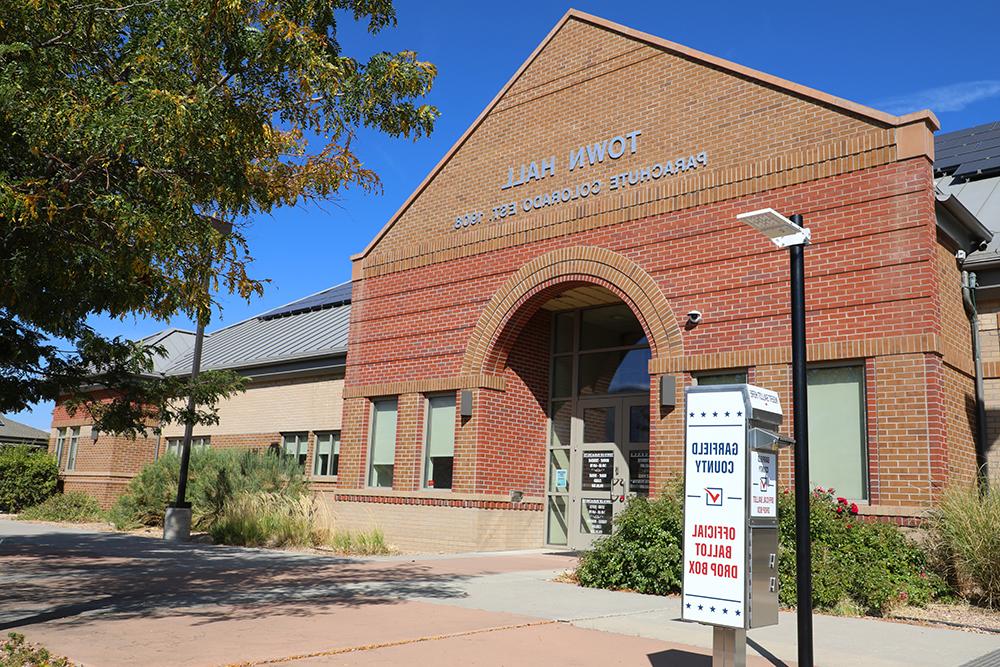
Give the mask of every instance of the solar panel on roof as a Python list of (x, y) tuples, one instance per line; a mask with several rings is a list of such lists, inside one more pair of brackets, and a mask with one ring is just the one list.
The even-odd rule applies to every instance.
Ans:
[(975, 127), (939, 135), (935, 139), (935, 158), (934, 167), (936, 172), (950, 174), (960, 179), (967, 178), (1000, 170), (1000, 120)]
[(351, 299), (352, 284), (348, 282), (330, 288), (259, 315), (258, 319), (265, 320), (287, 315), (336, 306), (350, 303)]
[(1000, 155), (994, 157), (964, 162), (954, 171), (953, 176), (957, 178), (968, 177), (981, 174), (992, 173), (1000, 171)]

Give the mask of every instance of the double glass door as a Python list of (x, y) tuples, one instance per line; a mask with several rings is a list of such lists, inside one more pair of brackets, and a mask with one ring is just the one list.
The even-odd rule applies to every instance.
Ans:
[[(549, 472), (561, 478), (562, 498), (549, 498), (550, 523), (549, 542), (553, 542), (552, 520), (553, 500), (560, 504), (563, 516), (557, 535), (565, 534), (565, 544), (572, 549), (587, 549), (597, 538), (611, 533), (613, 519), (625, 506), (629, 498), (638, 495), (648, 495), (649, 483), (649, 396), (639, 396), (578, 399), (571, 423), (570, 448), (560, 456), (567, 469), (559, 471), (556, 465)], [(558, 487), (550, 484), (550, 489)]]

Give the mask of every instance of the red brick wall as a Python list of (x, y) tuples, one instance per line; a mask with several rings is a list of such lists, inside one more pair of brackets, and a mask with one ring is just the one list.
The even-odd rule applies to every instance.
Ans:
[(537, 496), (544, 493), (549, 366), (551, 317), (547, 311), (538, 311), (527, 323), (516, 338), (503, 375), (507, 378), (506, 392), (485, 392), (477, 411), (482, 423), (477, 451), (476, 492), (507, 495), (510, 490), (521, 490), (528, 496)]
[[(937, 245), (933, 207), (928, 198), (932, 179), (926, 160), (914, 159), (754, 196), (623, 223), (360, 281), (352, 313), (352, 345), (347, 368), (347, 386), (452, 377), (460, 372), (467, 342), (486, 303), (509, 275), (532, 258), (566, 245), (607, 247), (633, 261), (656, 279), (680, 328), (686, 312), (697, 308), (704, 313), (703, 324), (682, 332), (684, 355), (735, 354), (788, 346), (788, 258), (733, 220), (736, 213), (769, 205), (784, 211), (802, 211), (813, 234), (813, 243), (806, 251), (809, 344), (866, 341), (912, 334), (945, 334), (940, 310), (955, 303), (942, 297), (942, 256)], [(962, 425), (954, 420), (950, 434), (942, 396), (944, 376), (932, 356), (887, 347), (869, 363), (869, 400), (873, 502), (916, 506), (930, 501), (931, 455), (943, 457), (951, 441), (963, 439)], [(477, 430), (476, 489), (488, 490), (492, 478), (497, 493), (506, 493), (510, 477), (505, 458), (493, 454), (497, 442), (535, 437), (532, 451), (543, 452), (544, 430), (519, 421), (537, 409), (508, 367), (506, 392), (476, 391), (483, 422), (464, 429)], [(680, 467), (680, 414), (666, 414), (654, 426), (653, 485)], [(790, 416), (791, 402), (787, 364), (759, 366), (754, 376), (758, 383), (778, 390)], [(547, 371), (547, 354), (521, 340), (513, 349)], [(346, 425), (344, 438), (364, 440), (356, 426)], [(544, 461), (539, 456), (536, 471), (520, 473), (542, 479)], [(790, 482), (791, 459), (787, 457), (782, 481)], [(943, 480), (949, 476), (946, 466), (933, 474)], [(510, 365), (527, 363), (521, 358), (507, 360)]]

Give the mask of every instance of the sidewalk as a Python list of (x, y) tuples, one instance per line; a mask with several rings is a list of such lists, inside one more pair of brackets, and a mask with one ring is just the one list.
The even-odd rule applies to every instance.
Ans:
[[(569, 665), (668, 665), (708, 667), (712, 633), (709, 627), (679, 622), (678, 599), (587, 589), (551, 580), (574, 563), (572, 556), (542, 552), (350, 559), (199, 545), (173, 545), (154, 539), (0, 520), (0, 630), (22, 632), (30, 639), (86, 665), (206, 665), (247, 664), (356, 665), (535, 665), (557, 661)], [(1000, 637), (871, 620), (816, 616), (816, 648), (818, 665), (929, 666), (961, 665), (1000, 649)], [(750, 632), (752, 666), (792, 664), (796, 654), (794, 615), (783, 614), (779, 626)]]

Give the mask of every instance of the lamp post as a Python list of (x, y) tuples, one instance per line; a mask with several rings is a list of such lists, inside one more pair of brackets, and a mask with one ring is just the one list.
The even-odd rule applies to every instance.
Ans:
[[(169, 504), (165, 511), (163, 538), (168, 541), (186, 541), (190, 539), (191, 519), (191, 504), (186, 500), (186, 496), (193, 430), (193, 416), (196, 404), (193, 388), (200, 372), (205, 329), (209, 316), (209, 312), (203, 313), (199, 311), (197, 315), (197, 324), (189, 382), (191, 387), (187, 402), (187, 418), (180, 453), (180, 462), (177, 494), (175, 502)], [(232, 231), (231, 223), (205, 216), (207, 220), (218, 233), (227, 237)], [(210, 286), (211, 253), (203, 252), (202, 259), (205, 263), (206, 274), (204, 280), (204, 288), (207, 296)]]
[(776, 247), (789, 249), (790, 259), (791, 332), (792, 344), (792, 387), (795, 451), (796, 556), (798, 666), (813, 667), (813, 647), (811, 553), (809, 507), (808, 425), (807, 416), (806, 335), (804, 273), (804, 247), (810, 242), (811, 234), (809, 229), (802, 226), (802, 215), (792, 215), (790, 219), (769, 208), (736, 215), (737, 219), (746, 223), (769, 238)]

